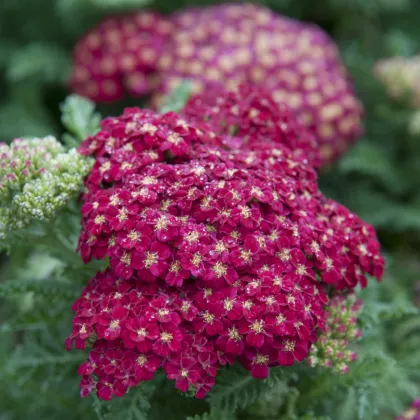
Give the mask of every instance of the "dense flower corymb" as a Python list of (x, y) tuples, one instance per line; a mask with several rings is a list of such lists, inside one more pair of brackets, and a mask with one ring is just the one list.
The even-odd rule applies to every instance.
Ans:
[(74, 69), (71, 83), (74, 91), (98, 101), (119, 99), (126, 89), (133, 95), (153, 94), (152, 104), (159, 108), (165, 96), (183, 80), (189, 79), (194, 94), (225, 88), (230, 90), (241, 83), (249, 83), (262, 87), (271, 92), (277, 104), (286, 104), (295, 111), (301, 123), (308, 127), (315, 134), (322, 163), (328, 163), (341, 154), (361, 133), (362, 106), (356, 97), (336, 47), (330, 38), (318, 27), (280, 16), (260, 6), (249, 4), (227, 4), (219, 6), (189, 9), (173, 15), (167, 20), (157, 15), (143, 12), (121, 18), (108, 19), (79, 42), (75, 50)]
[(277, 104), (269, 93), (263, 89), (249, 84), (242, 84), (230, 91), (222, 90), (210, 90), (192, 97), (183, 108), (182, 114), (199, 125), (204, 119), (214, 132), (223, 137), (225, 142), (229, 140), (229, 147), (251, 147), (260, 144), (272, 149), (279, 143), (288, 147), (294, 155), (308, 160), (312, 167), (319, 167), (323, 161), (315, 136), (303, 125), (298, 122), (289, 108), (285, 105)]
[(23, 139), (16, 139), (9, 145), (0, 142), (0, 241), (5, 239), (9, 235), (28, 225), (32, 221), (41, 221), (53, 217), (57, 211), (68, 203), (69, 198), (79, 192), (84, 178), (90, 169), (91, 163), (74, 149), (66, 152), (61, 144), (52, 136), (43, 138)]
[(135, 96), (148, 94), (153, 88), (157, 62), (168, 41), (168, 37), (171, 32), (171, 22), (155, 13), (143, 11), (126, 16), (107, 18), (80, 40), (74, 50), (74, 66), (70, 81), (73, 91), (99, 102), (106, 101), (114, 101), (122, 98), (126, 91)]
[(362, 107), (354, 93), (336, 47), (329, 37), (318, 27), (277, 15), (262, 7), (250, 4), (238, 5), (231, 4), (207, 8), (187, 10), (174, 16), (173, 21), (177, 31), (171, 50), (159, 62), (161, 82), (157, 90), (165, 95), (182, 79), (192, 80), (193, 91), (198, 93), (208, 91), (219, 86), (231, 88), (242, 82), (252, 83), (270, 91), (278, 104), (286, 104), (294, 110), (300, 121), (315, 133), (323, 163), (330, 162), (343, 152), (361, 133)]
[[(242, 82), (251, 83), (269, 90), (278, 104), (286, 104), (294, 110), (300, 121), (315, 133), (323, 163), (330, 162), (343, 152), (361, 133), (362, 106), (355, 96), (337, 49), (331, 39), (320, 28), (278, 15), (260, 6), (249, 4), (230, 4), (206, 8), (186, 10), (175, 15), (172, 20), (177, 30), (172, 39), (171, 49), (159, 60), (159, 94), (166, 94), (183, 79), (191, 80), (194, 93), (205, 92), (219, 87), (232, 88)], [(156, 96), (155, 100), (160, 101), (163, 96)]]
[(86, 183), (87, 190), (84, 197), (82, 229), (79, 245), (83, 260), (110, 258), (110, 269), (93, 278), (74, 307), (76, 314), (68, 346), (84, 347), (87, 341), (96, 340), (88, 362), (81, 369), (83, 395), (95, 390), (102, 399), (125, 393), (128, 387), (151, 378), (158, 367), (162, 367), (180, 390), (193, 389), (198, 397), (202, 397), (211, 389), (219, 366), (239, 360), (257, 379), (267, 377), (270, 366), (286, 366), (305, 359), (320, 330), (324, 329), (324, 305), (328, 303), (327, 288), (341, 290), (366, 285), (365, 272), (381, 277), (383, 264), (374, 230), (342, 206), (324, 197), (318, 190), (314, 170), (281, 143), (270, 148), (257, 142), (244, 148), (230, 148), (231, 141), (214, 133), (204, 122), (197, 127), (173, 112), (160, 116), (149, 110), (127, 109), (121, 117), (104, 119), (101, 131), (81, 144), (81, 152), (96, 156), (96, 161)]

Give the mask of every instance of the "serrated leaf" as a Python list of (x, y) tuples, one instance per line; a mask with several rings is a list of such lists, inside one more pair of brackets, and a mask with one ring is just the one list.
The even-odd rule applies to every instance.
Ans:
[(109, 402), (94, 402), (94, 408), (99, 420), (148, 420), (147, 414), (151, 406), (150, 401), (157, 386), (153, 382), (144, 382), (132, 389), (121, 399), (115, 399)]
[(61, 104), (60, 108), (62, 113), (61, 120), (64, 127), (73, 135), (67, 135), (63, 136), (63, 141), (70, 147), (77, 147), (81, 141), (91, 135), (94, 135), (99, 129), (99, 125), (101, 118), (100, 114), (95, 111), (95, 106), (93, 102), (78, 95), (71, 95)]
[(384, 150), (366, 141), (362, 141), (351, 152), (340, 161), (339, 166), (342, 171), (348, 173), (354, 172), (373, 177), (391, 191), (398, 191), (401, 182), (392, 164), (392, 162), (387, 155)]
[(171, 93), (166, 99), (163, 106), (161, 107), (160, 112), (164, 113), (172, 111), (179, 112), (184, 106), (188, 100), (191, 94), (191, 83), (187, 80), (183, 80)]
[(302, 416), (296, 417), (292, 419), (294, 420), (334, 420), (329, 417), (325, 416), (318, 416), (311, 412), (310, 413), (306, 413)]
[(252, 377), (249, 372), (237, 365), (231, 368), (226, 368), (221, 371), (217, 378), (216, 384), (208, 398), (210, 406), (214, 409), (220, 409), (224, 411), (232, 413), (239, 409), (243, 409), (258, 401), (266, 392), (272, 388), (278, 387), (283, 388), (287, 387), (287, 379), (281, 369), (271, 369), (269, 377), (265, 380), (259, 380)]
[(0, 297), (10, 297), (27, 293), (33, 293), (40, 296), (49, 297), (60, 296), (64, 298), (75, 299), (80, 295), (80, 288), (71, 284), (65, 284), (58, 282), (41, 280), (33, 281), (26, 281), (11, 280), (9, 281), (0, 283)]
[(39, 368), (46, 365), (65, 365), (69, 363), (76, 363), (80, 362), (85, 359), (85, 355), (78, 353), (65, 353), (64, 350), (62, 354), (51, 354), (45, 353), (41, 355), (37, 356), (27, 356), (23, 355), (19, 348), (18, 348), (14, 356), (9, 359), (7, 368), (5, 373), (11, 373), (17, 370), (33, 368)]
[(234, 414), (230, 413), (227, 414), (220, 410), (216, 409), (212, 409), (210, 412), (204, 413), (199, 415), (189, 416), (185, 419), (188, 420), (235, 420), (236, 416)]

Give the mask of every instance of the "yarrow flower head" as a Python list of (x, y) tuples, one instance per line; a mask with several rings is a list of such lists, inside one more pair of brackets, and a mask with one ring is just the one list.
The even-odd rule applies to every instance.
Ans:
[(9, 145), (0, 143), (0, 241), (4, 241), (9, 235), (15, 233), (35, 220), (42, 221), (53, 217), (57, 211), (66, 205), (69, 199), (80, 191), (83, 181), (91, 166), (90, 161), (81, 155), (74, 149), (66, 152), (61, 144), (52, 136), (43, 138), (23, 139), (16, 139)]
[(415, 399), (417, 400), (414, 400), (410, 407), (400, 416), (396, 417), (396, 420), (420, 420), (420, 399)]
[(356, 97), (334, 42), (320, 28), (278, 15), (261, 6), (249, 4), (225, 4), (216, 6), (189, 9), (173, 15), (167, 20), (157, 15), (143, 12), (121, 18), (108, 19), (79, 42), (75, 50), (74, 69), (71, 83), (74, 90), (97, 101), (114, 100), (121, 97), (126, 89), (133, 95), (152, 94), (152, 105), (159, 108), (167, 95), (185, 79), (189, 80), (194, 94), (233, 88), (242, 83), (249, 83), (263, 88), (272, 93), (275, 103), (288, 105), (296, 114), (300, 122), (309, 128), (315, 136), (322, 162), (327, 163), (338, 157), (362, 132), (362, 106)]
[(221, 366), (239, 361), (256, 378), (267, 378), (271, 366), (288, 366), (305, 359), (325, 324), (324, 306), (328, 303), (327, 290), (342, 291), (366, 285), (366, 272), (381, 279), (384, 263), (373, 228), (342, 206), (326, 198), (318, 191), (315, 172), (303, 158), (295, 155), (281, 142), (271, 148), (254, 141), (242, 148), (229, 146), (235, 142), (215, 133), (205, 122), (197, 125), (174, 113), (159, 115), (147, 110), (129, 108), (120, 117), (104, 119), (99, 132), (82, 143), (80, 153), (95, 156), (95, 163), (86, 181), (79, 249), (84, 261), (109, 257), (109, 269), (93, 278), (73, 308), (76, 313), (67, 346), (82, 348), (88, 343), (94, 342), (88, 361), (80, 368), (83, 396), (94, 390), (104, 400), (124, 394), (130, 386), (151, 378), (160, 366), (181, 391), (193, 390), (198, 398), (204, 397), (214, 384), (217, 371)]
[(231, 142), (230, 147), (246, 147), (261, 143), (272, 149), (277, 142), (286, 145), (295, 155), (308, 160), (312, 167), (319, 167), (323, 163), (320, 150), (315, 137), (305, 126), (297, 121), (290, 108), (283, 104), (277, 104), (270, 93), (262, 88), (249, 84), (242, 84), (230, 91), (222, 89), (213, 89), (191, 97), (181, 112), (190, 120), (198, 124), (204, 120), (219, 136), (224, 136), (224, 140)]
[(390, 96), (396, 99), (405, 101), (409, 105), (415, 108), (420, 108), (420, 87), (418, 81), (420, 77), (420, 56), (408, 57), (395, 57), (379, 60), (375, 65), (374, 71), (377, 77), (385, 86)]
[(168, 41), (172, 26), (168, 20), (155, 13), (142, 11), (125, 16), (107, 18), (87, 34), (76, 44), (73, 55), (74, 65), (70, 81), (71, 87), (75, 92), (98, 102), (119, 100), (124, 96), (126, 91), (135, 96), (148, 94), (153, 88), (157, 62)]
[(349, 368), (348, 364), (358, 359), (356, 353), (348, 348), (350, 344), (361, 336), (361, 332), (357, 327), (357, 318), (362, 309), (362, 302), (356, 299), (355, 295), (352, 293), (347, 295), (337, 295), (331, 299), (326, 309), (325, 329), (311, 349), (308, 360), (311, 366), (322, 366), (327, 368), (331, 368), (335, 371), (344, 374), (348, 372)]
[(356, 98), (338, 51), (332, 40), (320, 28), (278, 15), (265, 8), (250, 4), (229, 4), (199, 9), (190, 9), (175, 15), (172, 20), (177, 30), (170, 48), (159, 61), (160, 83), (154, 100), (158, 102), (183, 79), (191, 80), (194, 93), (208, 92), (219, 87), (232, 88), (243, 82), (251, 83), (264, 88), (271, 92), (277, 104), (286, 104), (295, 111), (300, 121), (315, 133), (323, 164), (332, 161), (346, 149), (361, 133), (362, 106)]

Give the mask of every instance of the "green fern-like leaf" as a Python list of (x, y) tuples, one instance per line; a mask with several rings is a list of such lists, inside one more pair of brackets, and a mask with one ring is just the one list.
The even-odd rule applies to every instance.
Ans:
[(80, 294), (80, 287), (74, 285), (70, 283), (64, 283), (53, 281), (47, 281), (43, 280), (37, 281), (25, 281), (11, 280), (6, 282), (0, 283), (0, 297), (10, 297), (27, 293), (34, 293), (35, 295), (49, 298), (57, 296), (65, 298), (77, 298)]
[(63, 367), (74, 366), (84, 360), (86, 356), (81, 352), (73, 352), (69, 353), (65, 351), (62, 343), (54, 341), (54, 335), (46, 327), (40, 333), (34, 334), (30, 333), (26, 334), (24, 343), (16, 346), (12, 354), (8, 359), (3, 369), (6, 375), (15, 375), (20, 372), (24, 372), (29, 373), (29, 371), (35, 372), (37, 369), (41, 369), (51, 368), (58, 372), (62, 370)]
[(234, 420), (238, 417), (237, 416), (230, 412), (226, 412), (216, 409), (212, 409), (210, 412), (204, 413), (200, 415), (189, 416), (185, 419), (187, 420)]
[(147, 414), (151, 406), (151, 399), (156, 388), (156, 385), (152, 382), (143, 383), (135, 388), (131, 389), (129, 393), (125, 395), (123, 399), (115, 399), (110, 402), (101, 402), (95, 396), (94, 399), (93, 407), (98, 419), (99, 420), (148, 420), (148, 415)]
[(63, 141), (70, 147), (77, 147), (82, 140), (98, 131), (101, 118), (100, 114), (96, 112), (94, 103), (77, 95), (70, 95), (61, 106), (61, 111), (62, 113), (61, 120), (64, 126), (72, 135), (67, 134), (63, 136)]
[(398, 191), (403, 181), (398, 176), (394, 168), (385, 151), (366, 141), (359, 143), (351, 152), (350, 154), (340, 161), (340, 169), (346, 173), (362, 173), (363, 175), (373, 177), (384, 186), (392, 191)]
[(217, 383), (210, 394), (208, 399), (211, 407), (223, 410), (229, 412), (234, 412), (238, 409), (243, 409), (260, 400), (268, 390), (278, 387), (282, 389), (287, 388), (287, 379), (282, 369), (271, 369), (269, 377), (265, 380), (259, 380), (252, 378), (249, 372), (237, 364), (236, 366), (222, 370), (217, 379)]
[(188, 80), (184, 80), (183, 82), (178, 85), (166, 99), (164, 104), (160, 110), (161, 113), (165, 113), (170, 111), (174, 111), (178, 112), (182, 109), (188, 100), (191, 94), (191, 85)]
[[(360, 362), (351, 372), (349, 379), (353, 384), (342, 393), (344, 397), (341, 407), (338, 407), (338, 412), (343, 413), (343, 418), (350, 420), (372, 420), (377, 419), (381, 412), (385, 410), (395, 415), (403, 409), (401, 402), (405, 398), (414, 398), (418, 390), (418, 386), (411, 380), (409, 371), (402, 365), (400, 360), (396, 360), (391, 356), (377, 349), (375, 354), (375, 348), (373, 344), (371, 347), (374, 351), (362, 355)], [(388, 386), (392, 383), (392, 387)]]

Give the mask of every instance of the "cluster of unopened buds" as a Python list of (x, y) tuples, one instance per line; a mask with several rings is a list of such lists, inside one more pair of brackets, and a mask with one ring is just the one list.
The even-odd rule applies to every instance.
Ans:
[(232, 89), (242, 83), (251, 83), (272, 92), (275, 103), (288, 105), (295, 113), (298, 119), (314, 133), (322, 164), (329, 163), (342, 153), (362, 132), (362, 107), (355, 95), (347, 73), (334, 43), (320, 28), (278, 15), (261, 6), (243, 3), (188, 9), (167, 17), (142, 11), (127, 16), (108, 18), (79, 41), (74, 52), (74, 67), (71, 79), (71, 85), (75, 92), (97, 101), (112, 101), (122, 98), (127, 90), (133, 96), (152, 94), (151, 103), (156, 109), (162, 104), (163, 98), (184, 80), (189, 80), (193, 94), (210, 92), (223, 88)]
[(420, 87), (418, 81), (420, 77), (420, 56), (416, 56), (412, 57), (395, 57), (379, 60), (376, 64), (374, 70), (377, 77), (385, 86), (389, 93), (393, 98), (405, 101), (414, 108), (420, 108)]
[(357, 326), (357, 318), (362, 309), (362, 302), (356, 299), (355, 294), (351, 293), (346, 295), (338, 295), (332, 298), (325, 310), (325, 329), (319, 337), (317, 341), (312, 347), (309, 356), (308, 361), (311, 366), (322, 366), (327, 368), (331, 368), (335, 371), (343, 374), (348, 372), (349, 368), (348, 364), (358, 359), (356, 353), (348, 348), (351, 343), (360, 338), (361, 332)]
[(416, 399), (411, 405), (402, 415), (397, 417), (396, 420), (420, 420), (420, 399)]
[(52, 217), (68, 203), (69, 199), (80, 191), (80, 187), (91, 166), (91, 162), (74, 149), (66, 152), (63, 146), (53, 136), (42, 138), (16, 139), (9, 145), (0, 143), (0, 240), (4, 240), (10, 233), (15, 233), (33, 221), (42, 221)]
[[(302, 156), (297, 155), (284, 145), (297, 141), (291, 137), (300, 135), (287, 127), (299, 127), (285, 109), (266, 115), (265, 128), (279, 121), (288, 121), (278, 127), (282, 134), (276, 141), (262, 143), (251, 138), (259, 132), (252, 123), (248, 134), (245, 126), (238, 127), (242, 139), (249, 138), (245, 145), (236, 138), (220, 132), (215, 121), (189, 121), (187, 117), (173, 113), (158, 115), (151, 111), (129, 108), (121, 116), (103, 119), (100, 132), (82, 142), (80, 153), (95, 156), (95, 163), (86, 181), (79, 249), (84, 261), (109, 258), (109, 268), (94, 277), (74, 305), (73, 331), (67, 341), (67, 348), (91, 346), (89, 358), (79, 369), (82, 379), (82, 396), (94, 391), (104, 400), (123, 395), (129, 388), (153, 377), (156, 370), (162, 368), (182, 392), (193, 391), (198, 398), (204, 397), (214, 385), (217, 372), (223, 365), (238, 361), (256, 378), (267, 378), (271, 366), (289, 366), (304, 360), (321, 332), (326, 330), (324, 306), (328, 304), (329, 290), (344, 292), (358, 285), (367, 286), (366, 273), (381, 279), (384, 264), (374, 230), (344, 207), (324, 197), (318, 190), (315, 171)], [(237, 105), (241, 111), (249, 104), (239, 101)]]
[(408, 128), (409, 132), (413, 135), (420, 135), (420, 85), (418, 81), (420, 77), (420, 56), (413, 57), (395, 57), (379, 60), (375, 66), (374, 71), (377, 77), (384, 85), (391, 97), (404, 103), (409, 107), (414, 109), (409, 121)]

